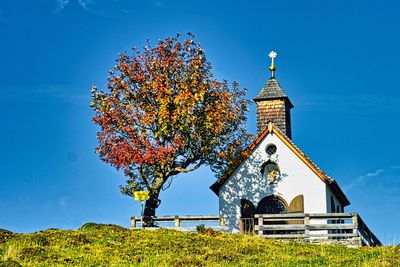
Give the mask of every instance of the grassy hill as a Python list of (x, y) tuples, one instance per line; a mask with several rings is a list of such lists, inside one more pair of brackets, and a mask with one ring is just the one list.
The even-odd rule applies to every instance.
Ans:
[(105, 225), (89, 223), (76, 230), (62, 230), (52, 229), (30, 234), (18, 234), (5, 230), (0, 229), (0, 266), (63, 266), (67, 265), (90, 266), (236, 266), (360, 266), (400, 266), (400, 246), (369, 248), (349, 248), (340, 246), (301, 244), (294, 242), (281, 242), (243, 235), (228, 235), (205, 230), (200, 234), (186, 233), (170, 230), (162, 229), (154, 231), (136, 230), (130, 230), (114, 225)]

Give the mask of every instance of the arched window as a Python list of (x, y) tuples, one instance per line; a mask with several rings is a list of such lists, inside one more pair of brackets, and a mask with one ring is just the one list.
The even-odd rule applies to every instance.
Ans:
[(277, 196), (271, 195), (262, 199), (259, 203), (257, 207), (257, 214), (278, 214), (287, 213), (287, 205), (283, 199)]

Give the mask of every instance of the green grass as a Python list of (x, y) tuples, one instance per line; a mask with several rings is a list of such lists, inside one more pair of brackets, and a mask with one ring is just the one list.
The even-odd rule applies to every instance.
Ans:
[(62, 230), (52, 229), (30, 234), (19, 234), (0, 229), (0, 266), (140, 266), (306, 266), (400, 266), (400, 246), (350, 248), (334, 245), (322, 245), (302, 244), (294, 242), (281, 242), (244, 235), (232, 234), (223, 234), (205, 230), (203, 234), (185, 233), (172, 230), (161, 229), (153, 231), (137, 230), (130, 230), (114, 225), (105, 225), (89, 223), (76, 230)]

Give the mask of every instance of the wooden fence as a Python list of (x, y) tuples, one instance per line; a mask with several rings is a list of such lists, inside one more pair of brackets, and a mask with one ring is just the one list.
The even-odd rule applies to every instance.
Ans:
[(285, 239), (290, 238), (297, 239), (301, 239), (317, 243), (323, 240), (330, 241), (335, 240), (345, 244), (348, 242), (360, 243), (359, 245), (377, 246), (382, 244), (377, 237), (372, 233), (357, 213), (324, 213), (318, 214), (296, 213), (289, 213), (285, 214), (259, 214), (255, 215), (254, 220), (250, 219), (241, 219), (241, 232), (253, 233), (264, 238), (270, 238)]
[[(356, 246), (366, 245), (371, 246), (378, 246), (382, 244), (377, 237), (373, 234), (357, 213), (289, 213), (285, 214), (257, 214), (252, 218), (240, 218), (240, 229), (242, 233), (254, 234), (264, 238), (287, 239), (296, 239), (316, 243), (326, 242), (339, 243)], [(218, 215), (188, 215), (184, 216), (154, 216), (152, 219), (157, 227), (145, 227), (150, 230), (161, 227), (174, 229), (182, 231), (196, 232), (196, 226), (203, 223), (207, 227), (217, 230), (226, 231), (225, 218)], [(141, 216), (131, 217), (131, 229), (142, 227), (140, 224), (141, 220)]]
[[(220, 231), (226, 230), (224, 224), (224, 217), (217, 215), (186, 215), (182, 216), (156, 216), (152, 217), (153, 222), (158, 227), (146, 227), (146, 229), (155, 229), (160, 227), (167, 228), (176, 229), (176, 230), (192, 232), (196, 232), (196, 226), (200, 224), (205, 224), (206, 227), (214, 228), (212, 229), (217, 230), (222, 230)], [(132, 216), (131, 219), (131, 229), (139, 228), (138, 226), (142, 227), (140, 224), (141, 220), (141, 216)]]

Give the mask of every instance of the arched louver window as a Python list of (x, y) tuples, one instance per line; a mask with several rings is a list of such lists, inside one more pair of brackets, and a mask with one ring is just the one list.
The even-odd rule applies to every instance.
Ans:
[(278, 214), (287, 213), (287, 205), (283, 199), (279, 197), (274, 195), (270, 195), (262, 199), (258, 204), (256, 212), (259, 214)]

